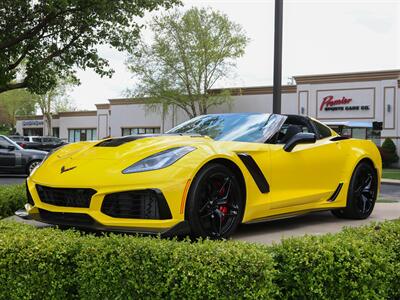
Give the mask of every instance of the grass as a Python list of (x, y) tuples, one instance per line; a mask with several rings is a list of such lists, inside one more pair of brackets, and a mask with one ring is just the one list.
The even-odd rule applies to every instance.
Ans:
[(383, 169), (383, 171), (382, 178), (391, 179), (396, 179), (400, 180), (400, 169)]
[(389, 199), (379, 198), (375, 201), (378, 203), (397, 203), (400, 201), (393, 199)]

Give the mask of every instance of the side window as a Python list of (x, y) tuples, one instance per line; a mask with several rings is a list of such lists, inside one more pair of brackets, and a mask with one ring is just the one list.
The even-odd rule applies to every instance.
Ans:
[(42, 142), (42, 139), (40, 138), (32, 138), (33, 142), (37, 142), (40, 143)]
[(0, 138), (0, 149), (6, 149), (9, 147), (7, 146), (13, 145), (7, 141), (7, 140), (1, 137)]
[(330, 137), (332, 134), (330, 129), (326, 126), (318, 122), (313, 121), (313, 123), (315, 126), (318, 132), (321, 139), (323, 138)]

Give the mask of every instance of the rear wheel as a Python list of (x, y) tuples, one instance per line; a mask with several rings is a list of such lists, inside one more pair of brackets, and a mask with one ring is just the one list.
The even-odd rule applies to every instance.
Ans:
[(190, 224), (191, 232), (194, 237), (227, 238), (233, 233), (242, 220), (244, 209), (244, 204), (243, 195), (237, 178), (233, 172), (228, 168), (219, 164), (209, 164), (202, 169), (196, 176), (190, 189), (187, 202), (186, 217)]
[(350, 182), (347, 200), (347, 206), (344, 208), (331, 211), (334, 215), (341, 218), (360, 219), (368, 218), (372, 212), (376, 201), (377, 195), (378, 180), (376, 172), (372, 165), (366, 162), (361, 162), (354, 171)]

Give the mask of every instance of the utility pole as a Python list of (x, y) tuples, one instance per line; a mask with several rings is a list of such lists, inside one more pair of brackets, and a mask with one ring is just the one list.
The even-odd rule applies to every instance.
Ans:
[(281, 97), (282, 75), (282, 47), (283, 25), (283, 0), (275, 0), (275, 20), (274, 43), (274, 68), (273, 91), (273, 113), (280, 114), (281, 112)]

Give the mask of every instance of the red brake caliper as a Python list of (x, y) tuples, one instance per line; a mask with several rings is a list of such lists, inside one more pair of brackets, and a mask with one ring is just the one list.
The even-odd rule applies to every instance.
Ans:
[[(224, 214), (227, 214), (228, 212), (228, 207), (224, 205), (220, 205), (222, 206), (219, 206), (219, 210)], [(219, 196), (223, 196), (225, 192), (225, 187), (222, 187), (219, 194), (221, 195)]]

